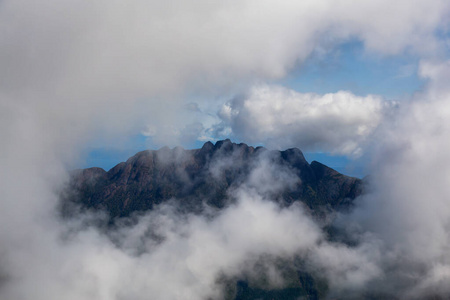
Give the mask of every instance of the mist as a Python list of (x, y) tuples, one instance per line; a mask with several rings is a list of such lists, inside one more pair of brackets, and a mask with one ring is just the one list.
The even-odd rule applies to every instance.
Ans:
[[(448, 282), (450, 276), (449, 237), (450, 105), (448, 43), (447, 33), (450, 8), (448, 1), (375, 1), (282, 1), (228, 1), (217, 3), (206, 1), (136, 1), (126, 4), (119, 1), (82, 2), (45, 0), (34, 2), (16, 0), (0, 2), (0, 166), (0, 299), (222, 299), (229, 280), (242, 278), (276, 288), (290, 284), (275, 262), (285, 260), (295, 266), (299, 261), (306, 271), (320, 275), (329, 284), (329, 297), (358, 298), (376, 293), (392, 298), (409, 299), (436, 296), (449, 297)], [(271, 190), (289, 187), (297, 181), (288, 168), (276, 169), (269, 158), (262, 158), (247, 181), (228, 191), (232, 203), (221, 211), (181, 215), (169, 202), (146, 214), (133, 216), (132, 222), (119, 223), (108, 233), (94, 224), (106, 218), (101, 212), (81, 212), (76, 219), (63, 220), (58, 210), (59, 192), (69, 179), (69, 171), (81, 164), (83, 151), (93, 140), (106, 146), (127, 143), (127, 136), (142, 132), (158, 145), (171, 145), (228, 134), (250, 142), (359, 156), (367, 152), (372, 163), (368, 192), (356, 201), (354, 210), (325, 221), (314, 218), (299, 202), (284, 208), (271, 199)], [(349, 91), (322, 95), (297, 93), (271, 84), (273, 80), (282, 79), (316, 52), (332, 53), (338, 45), (353, 39), (361, 41), (368, 55), (400, 55), (411, 52), (420, 61), (419, 76), (427, 82), (422, 91), (395, 104), (395, 113), (391, 114), (393, 104), (379, 95), (356, 96)], [(354, 244), (328, 240), (323, 227), (331, 224), (346, 232)], [(290, 122), (249, 122), (259, 117), (274, 114)], [(219, 170), (211, 170), (212, 176), (234, 161), (217, 158)], [(328, 114), (316, 114), (318, 105), (331, 109)]]

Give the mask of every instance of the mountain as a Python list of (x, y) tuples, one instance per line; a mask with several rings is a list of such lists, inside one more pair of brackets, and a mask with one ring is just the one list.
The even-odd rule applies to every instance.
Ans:
[(296, 201), (303, 201), (313, 212), (320, 213), (338, 209), (346, 209), (350, 207), (353, 199), (361, 193), (362, 184), (360, 179), (346, 176), (316, 161), (309, 164), (299, 149), (294, 148), (283, 151), (270, 151), (262, 147), (252, 147), (242, 143), (236, 144), (227, 139), (213, 144), (207, 141), (201, 149), (188, 150), (178, 147), (171, 149), (165, 147), (158, 150), (150, 150), (139, 152), (125, 162), (120, 163), (107, 172), (99, 167), (73, 171), (69, 185), (65, 193), (65, 202), (78, 203), (85, 207), (106, 210), (112, 218), (129, 216), (132, 212), (150, 210), (156, 205), (172, 200), (177, 201), (180, 210), (196, 212), (201, 211), (205, 204), (220, 209), (233, 200), (232, 190), (244, 185), (257, 189), (261, 193), (283, 205), (289, 205)]
[[(112, 225), (117, 220), (135, 213), (150, 210), (161, 204), (171, 202), (180, 212), (201, 213), (206, 206), (219, 210), (236, 201), (236, 191), (243, 188), (254, 191), (259, 195), (269, 200), (278, 202), (280, 206), (288, 206), (297, 201), (303, 202), (310, 213), (318, 219), (327, 216), (329, 212), (347, 210), (352, 207), (353, 200), (362, 192), (362, 180), (346, 176), (316, 161), (309, 164), (299, 149), (294, 148), (283, 151), (271, 151), (259, 146), (255, 148), (242, 143), (236, 144), (227, 139), (216, 143), (206, 142), (201, 149), (188, 150), (178, 147), (173, 149), (165, 148), (143, 151), (107, 171), (100, 168), (91, 168), (73, 171), (68, 186), (62, 194), (62, 214), (69, 217), (76, 212), (78, 207), (106, 211), (109, 215), (109, 221)], [(280, 289), (266, 289), (264, 277), (250, 283), (246, 278), (225, 278), (226, 299), (321, 299), (327, 294), (327, 284), (319, 277), (317, 278), (290, 263), (281, 263), (279, 267), (289, 283), (287, 287)], [(339, 235), (332, 227), (324, 228), (332, 238)]]

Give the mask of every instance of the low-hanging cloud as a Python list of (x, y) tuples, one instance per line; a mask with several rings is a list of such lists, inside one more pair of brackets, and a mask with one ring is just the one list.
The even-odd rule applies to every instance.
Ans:
[(229, 127), (236, 137), (254, 143), (262, 143), (272, 147), (284, 148), (297, 147), (307, 151), (326, 151), (341, 154), (357, 156), (361, 154), (364, 144), (381, 122), (388, 109), (394, 108), (394, 104), (384, 101), (380, 96), (372, 96), (360, 97), (345, 91), (321, 95), (309, 93), (300, 93), (278, 86), (259, 85), (254, 87), (246, 94), (236, 98), (224, 105), (219, 113), (222, 123), (217, 126), (216, 131), (218, 135)]
[[(237, 199), (235, 203), (218, 213), (213, 218), (203, 215), (181, 215), (171, 203), (162, 205), (153, 211), (135, 218), (131, 226), (122, 220), (106, 233), (88, 224), (94, 218), (100, 219), (102, 215), (86, 218), (82, 215), (71, 221), (59, 221), (55, 218), (34, 220), (33, 224), (38, 226), (25, 242), (22, 235), (11, 241), (24, 241), (28, 246), (12, 252), (7, 252), (1, 257), (12, 262), (11, 266), (1, 260), (0, 266), (7, 269), (6, 278), (0, 290), (0, 297), (7, 299), (78, 299), (82, 298), (97, 299), (148, 299), (149, 295), (158, 299), (221, 299), (224, 294), (223, 278), (234, 280), (245, 274), (246, 278), (255, 278), (262, 275), (251, 270), (260, 257), (291, 259), (297, 255), (307, 255), (323, 238), (321, 230), (299, 204), (286, 208), (280, 208), (277, 203), (266, 198), (260, 193), (267, 194), (267, 184), (250, 180), (250, 186), (243, 185), (230, 192)], [(268, 269), (269, 286), (280, 287), (284, 285), (284, 278), (273, 268), (270, 260), (265, 259)], [(261, 161), (261, 165), (254, 169), (258, 173), (269, 165)], [(289, 175), (288, 169), (280, 169), (277, 173)], [(273, 189), (283, 184), (280, 177)], [(274, 171), (273, 166), (265, 171)], [(23, 234), (16, 229), (15, 234)], [(10, 243), (11, 248), (18, 247)]]

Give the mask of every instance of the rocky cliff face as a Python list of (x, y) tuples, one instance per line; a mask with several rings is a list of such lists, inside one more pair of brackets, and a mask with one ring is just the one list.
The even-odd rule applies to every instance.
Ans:
[(75, 202), (87, 207), (107, 210), (112, 217), (124, 217), (135, 211), (143, 211), (151, 209), (156, 205), (171, 200), (177, 201), (180, 209), (191, 211), (201, 210), (205, 203), (216, 208), (222, 208), (233, 200), (233, 190), (243, 186), (255, 189), (261, 194), (283, 205), (289, 205), (296, 201), (302, 201), (313, 211), (344, 209), (351, 206), (352, 200), (361, 193), (361, 180), (346, 176), (318, 162), (308, 163), (300, 150), (294, 148), (283, 151), (270, 151), (261, 147), (254, 148), (245, 144), (236, 144), (227, 139), (213, 144), (207, 141), (201, 149), (187, 150), (181, 148), (141, 151), (126, 161), (119, 164), (107, 172), (99, 168), (92, 168), (74, 171), (68, 188), (65, 194), (65, 201)]

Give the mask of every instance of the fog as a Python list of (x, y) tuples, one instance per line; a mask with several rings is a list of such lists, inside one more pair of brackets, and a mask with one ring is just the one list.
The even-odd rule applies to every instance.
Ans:
[[(329, 296), (361, 297), (375, 292), (404, 299), (438, 296), (447, 297), (450, 272), (449, 242), (450, 118), (450, 65), (448, 59), (448, 24), (450, 9), (448, 1), (358, 1), (227, 1), (218, 3), (206, 1), (136, 1), (126, 4), (120, 1), (85, 2), (44, 0), (35, 2), (8, 0), (0, 2), (0, 166), (0, 299), (221, 299), (228, 279), (264, 277), (268, 287), (281, 287), (288, 284), (275, 263), (279, 259), (291, 262), (302, 261), (306, 271), (323, 276), (330, 286)], [(353, 246), (327, 240), (323, 227), (300, 203), (282, 209), (270, 197), (272, 189), (289, 188), (292, 178), (289, 169), (274, 169), (269, 159), (260, 161), (247, 181), (228, 192), (237, 201), (223, 210), (204, 215), (179, 215), (169, 203), (107, 233), (91, 223), (106, 216), (91, 211), (71, 221), (61, 219), (58, 210), (58, 192), (68, 180), (68, 171), (82, 163), (82, 151), (94, 140), (108, 146), (125, 143), (129, 135), (144, 132), (159, 145), (172, 145), (204, 137), (218, 131), (227, 132), (225, 127), (251, 142), (326, 151), (357, 156), (368, 152), (372, 163), (369, 193), (356, 200), (355, 210), (332, 221), (356, 242)], [(401, 55), (409, 52), (420, 60), (419, 76), (427, 81), (425, 87), (410, 99), (397, 101), (394, 115), (385, 113), (393, 104), (379, 95), (356, 96), (349, 91), (323, 95), (301, 94), (271, 85), (271, 80), (280, 79), (299, 66), (314, 52), (332, 53), (338, 45), (351, 40), (361, 41), (366, 53), (376, 55)], [(248, 122), (260, 115), (279, 115), (287, 122)], [(194, 108), (221, 108), (217, 116), (185, 108), (197, 98)], [(268, 91), (260, 97), (261, 86)], [(259, 174), (273, 174), (268, 179)]]

